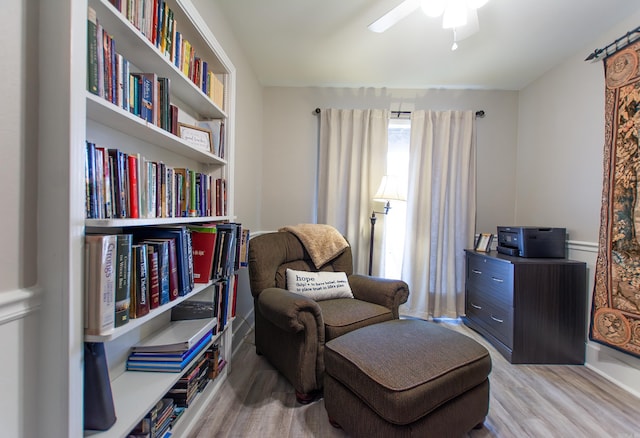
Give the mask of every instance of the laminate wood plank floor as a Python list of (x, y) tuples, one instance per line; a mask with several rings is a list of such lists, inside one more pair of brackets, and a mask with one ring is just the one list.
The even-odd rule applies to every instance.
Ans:
[[(584, 366), (542, 365), (511, 365), (487, 342), (478, 334), (462, 324), (446, 323), (447, 327), (474, 338), (489, 350), (493, 365), (490, 377), (490, 403), (489, 414), (482, 429), (470, 431), (468, 438), (507, 437), (601, 437), (640, 438), (640, 399), (620, 388)], [(348, 436), (341, 430), (333, 427), (328, 422), (322, 399), (308, 405), (298, 405), (292, 386), (262, 357), (255, 354), (252, 332), (237, 350), (232, 362), (233, 368), (218, 394), (206, 409), (209, 414), (200, 419), (189, 438), (230, 437), (302, 437), (343, 438)]]

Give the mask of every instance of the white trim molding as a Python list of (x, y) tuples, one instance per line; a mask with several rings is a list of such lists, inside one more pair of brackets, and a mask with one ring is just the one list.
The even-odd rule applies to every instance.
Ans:
[(0, 325), (19, 319), (23, 318), (40, 308), (40, 300), (41, 290), (37, 287), (32, 288), (7, 291), (0, 291)]
[(568, 249), (572, 251), (582, 251), (586, 252), (597, 253), (598, 249), (598, 244), (595, 242), (577, 241), (569, 240), (567, 243)]

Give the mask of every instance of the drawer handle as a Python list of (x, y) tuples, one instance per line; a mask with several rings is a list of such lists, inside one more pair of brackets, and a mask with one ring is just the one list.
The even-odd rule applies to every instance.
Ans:
[(491, 317), (491, 319), (499, 323), (503, 323), (505, 321), (500, 319), (499, 319), (493, 316), (493, 315), (489, 316)]
[(480, 310), (483, 308), (480, 306), (476, 305), (472, 303), (470, 303), (471, 307), (475, 308), (476, 309)]
[(478, 275), (482, 274), (482, 271), (476, 269), (472, 269), (472, 271), (474, 274), (478, 274)]
[(504, 281), (503, 279), (495, 277), (492, 277), (492, 280), (499, 283), (503, 283)]

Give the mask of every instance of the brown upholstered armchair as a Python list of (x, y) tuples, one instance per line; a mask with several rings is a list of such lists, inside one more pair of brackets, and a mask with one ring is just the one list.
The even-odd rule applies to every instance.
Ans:
[[(317, 269), (300, 239), (288, 230), (259, 235), (252, 239), (249, 248), (249, 271), (251, 292), (254, 298), (256, 352), (262, 355), (290, 381), (294, 388), (299, 403), (308, 403), (318, 396), (322, 388), (324, 369), (324, 348), (325, 342), (355, 329), (399, 317), (398, 307), (407, 301), (409, 292), (407, 283), (399, 280), (391, 280), (353, 274), (351, 247), (347, 247), (341, 254)], [(287, 291), (286, 285), (286, 268), (302, 271), (326, 271), (345, 272), (354, 298), (343, 298), (315, 301), (305, 296)]]

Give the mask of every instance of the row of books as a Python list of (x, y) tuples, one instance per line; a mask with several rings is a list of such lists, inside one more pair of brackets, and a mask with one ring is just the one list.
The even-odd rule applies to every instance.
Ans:
[(134, 72), (129, 62), (124, 56), (117, 52), (115, 39), (107, 32), (103, 28), (97, 19), (95, 11), (89, 7), (88, 19), (87, 88), (90, 92), (104, 98), (119, 107), (173, 134), (178, 136), (178, 107), (170, 103), (170, 79), (159, 77), (154, 73)]
[(210, 280), (228, 277), (241, 267), (248, 265), (248, 248), (250, 231), (238, 223), (204, 223), (187, 225), (192, 235), (194, 258), (194, 282), (199, 283), (206, 283)]
[[(189, 293), (193, 290), (195, 283), (205, 283), (232, 278), (232, 282), (220, 282), (215, 288), (235, 286), (234, 273), (240, 266), (245, 266), (249, 233), (241, 224), (221, 224), (208, 223), (204, 224), (124, 228), (125, 234), (86, 234), (85, 239), (85, 330), (88, 335), (109, 335), (115, 328), (126, 324), (130, 319), (144, 316), (152, 310)], [(235, 311), (235, 289), (223, 291), (225, 307), (218, 329), (223, 329), (229, 314)]]
[(85, 203), (86, 219), (135, 218), (225, 216), (227, 212), (227, 187), (225, 178), (218, 178), (187, 168), (170, 167), (163, 163), (149, 160), (139, 154), (127, 154), (118, 149), (103, 147), (87, 140), (85, 155), (85, 185), (86, 199)]
[(217, 75), (209, 69), (208, 62), (196, 54), (195, 49), (178, 29), (178, 23), (173, 11), (164, 0), (110, 0), (114, 7), (157, 48), (162, 55), (203, 91), (219, 108), (223, 108), (224, 96), (223, 75)]

